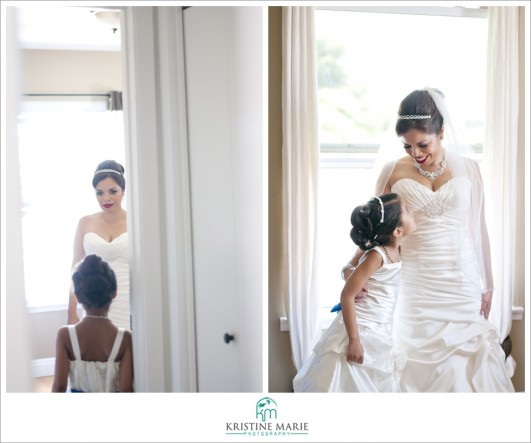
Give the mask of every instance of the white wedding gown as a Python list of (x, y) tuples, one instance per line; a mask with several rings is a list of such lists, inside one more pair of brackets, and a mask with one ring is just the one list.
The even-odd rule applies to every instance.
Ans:
[(466, 231), (466, 224), (471, 186), (467, 178), (452, 178), (435, 192), (412, 179), (401, 179), (393, 184), (392, 191), (400, 195), (414, 212), (417, 230), (404, 239), (401, 250), (402, 264), (400, 292), (395, 313), (395, 324), (394, 331), (398, 346), (406, 350), (408, 359), (401, 377), (401, 390), (407, 392), (514, 392), (497, 331), (494, 325), (480, 315), (481, 295), (477, 266), (471, 243)]
[[(312, 354), (305, 362), (294, 378), (293, 383), (294, 392), (400, 392), (399, 384), (400, 372), (405, 362), (405, 356), (395, 348), (392, 335), (393, 323), (393, 315), (397, 301), (401, 262), (389, 263), (380, 247), (373, 248), (382, 256), (384, 263), (369, 279), (366, 285), (368, 295), (365, 302), (356, 303), (356, 317), (361, 343), (364, 349), (364, 364), (347, 362), (346, 357), (348, 338), (341, 310), (330, 326), (323, 334), (320, 340), (314, 348)], [(360, 258), (360, 263), (366, 257), (366, 253)]]
[(109, 242), (93, 232), (89, 232), (85, 234), (83, 241), (84, 249), (86, 255), (94, 254), (99, 256), (108, 263), (115, 273), (117, 282), (117, 295), (111, 304), (109, 312), (109, 317), (118, 328), (124, 328), (131, 331), (129, 279), (128, 233), (126, 232)]

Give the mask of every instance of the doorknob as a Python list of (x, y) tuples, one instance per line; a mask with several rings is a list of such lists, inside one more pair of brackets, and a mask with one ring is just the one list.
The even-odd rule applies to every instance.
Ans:
[(228, 344), (230, 341), (234, 340), (234, 335), (233, 335), (226, 333), (225, 333), (223, 338), (225, 343)]

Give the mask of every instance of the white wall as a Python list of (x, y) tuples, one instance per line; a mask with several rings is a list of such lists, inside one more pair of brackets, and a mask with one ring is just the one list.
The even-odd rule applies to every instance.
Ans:
[[(7, 392), (27, 392), (31, 391), (30, 376), (30, 363), (28, 318), (26, 314), (24, 291), (24, 278), (22, 262), (22, 241), (21, 208), (20, 183), (17, 144), (17, 121), (18, 99), (20, 91), (20, 56), (16, 42), (16, 30), (12, 26), (16, 21), (16, 17), (12, 7), (7, 12), (7, 31), (6, 58), (2, 57), (2, 63), (7, 62), (6, 79), (7, 84), (6, 93), (6, 107), (9, 111), (5, 121), (5, 125), (7, 146), (2, 146), (2, 177), (6, 180), (2, 184), (2, 236), (1, 240), (2, 248), (2, 306), (1, 310), (2, 318), (2, 336), (6, 346), (6, 379), (5, 384)], [(5, 256), (3, 246), (6, 245)], [(6, 225), (4, 230), (4, 216)]]

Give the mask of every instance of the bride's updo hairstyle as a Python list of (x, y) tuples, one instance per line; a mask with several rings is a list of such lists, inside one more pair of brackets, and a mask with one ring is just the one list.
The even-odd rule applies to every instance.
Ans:
[(393, 232), (397, 227), (401, 226), (401, 200), (397, 193), (388, 193), (378, 197), (374, 197), (365, 204), (359, 206), (354, 209), (351, 215), (351, 221), (352, 227), (350, 232), (350, 236), (354, 243), (363, 250), (368, 250), (376, 246), (386, 246), (392, 244)]
[[(405, 97), (400, 104), (398, 114), (395, 130), (397, 135), (400, 136), (412, 129), (416, 129), (427, 134), (439, 134), (443, 126), (443, 119), (434, 101), (428, 92), (424, 90), (415, 90)], [(443, 98), (445, 96), (441, 91), (436, 90)]]
[(94, 176), (92, 182), (93, 188), (96, 188), (99, 182), (106, 178), (111, 177), (125, 192), (125, 180), (124, 176), (125, 170), (123, 166), (117, 162), (113, 160), (106, 160), (99, 164), (94, 173)]
[(76, 267), (76, 269), (72, 276), (72, 280), (74, 285), (74, 290), (79, 302), (86, 308), (94, 307), (98, 308), (106, 306), (110, 304), (117, 289), (116, 277), (114, 272), (107, 263), (98, 256), (92, 254), (85, 257)]

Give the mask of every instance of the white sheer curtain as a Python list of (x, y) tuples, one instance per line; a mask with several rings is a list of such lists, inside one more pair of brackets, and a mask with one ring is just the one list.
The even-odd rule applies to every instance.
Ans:
[[(504, 340), (510, 332), (512, 320), (512, 305), (514, 284), (515, 242), (521, 240), (516, 237), (516, 198), (517, 194), (515, 173), (517, 157), (518, 111), (519, 96), (518, 89), (518, 7), (488, 7), (488, 22), (487, 99), (485, 125), (486, 129), (485, 146), (485, 189), (488, 201), (486, 217), (489, 228), (492, 256), (494, 288), (492, 308), (490, 318), (500, 331), (500, 341)], [(509, 364), (515, 364), (511, 357)]]
[(317, 217), (319, 150), (317, 110), (317, 81), (314, 36), (314, 7), (283, 7), (282, 66), (283, 150), (283, 197), (284, 219), (284, 260), (286, 265), (287, 299), (287, 315), (289, 323), (293, 362), (298, 371), (309, 355), (320, 335), (319, 306), (317, 274)]

